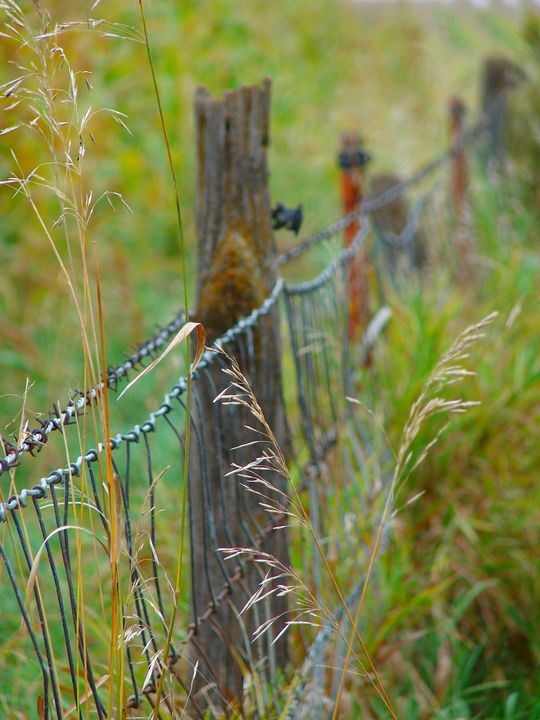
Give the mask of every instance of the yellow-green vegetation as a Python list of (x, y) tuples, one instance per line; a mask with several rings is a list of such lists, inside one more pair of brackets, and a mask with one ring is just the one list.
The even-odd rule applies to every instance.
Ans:
[[(499, 316), (465, 364), (477, 374), (458, 390), (481, 404), (453, 421), (400, 492), (397, 505), (424, 493), (396, 515), (395, 533), (366, 598), (360, 629), (399, 719), (540, 718), (539, 511), (540, 306), (537, 293), (540, 269), (535, 208), (517, 180), (526, 165), (528, 188), (535, 185), (529, 157), (517, 154), (510, 181), (489, 179), (480, 157), (473, 167), (472, 224), (474, 279), (465, 289), (445, 263), (435, 264), (421, 284), (415, 282), (386, 298), (395, 312), (385, 342), (376, 349), (372, 371), (362, 378), (362, 402), (374, 411), (367, 421), (384, 427), (389, 447), (396, 449), (411, 407), (442, 353), (465, 327), (498, 310)], [(182, 304), (182, 279), (173, 194), (136, 2), (68, 3), (46, 3), (53, 24), (103, 17), (107, 22), (65, 26), (54, 41), (63, 50), (77, 76), (78, 98), (69, 97), (69, 66), (51, 54), (46, 75), (33, 78), (34, 90), (48, 86), (51, 106), (66, 123), (63, 143), (23, 126), (0, 136), (0, 180), (37, 171), (45, 179), (28, 185), (35, 212), (24, 193), (0, 187), (0, 305), (0, 426), (6, 435), (19, 428), (26, 377), (32, 381), (25, 413), (41, 412), (91, 376), (75, 307), (43, 226), (47, 229), (81, 296), (94, 291), (97, 272), (93, 263), (85, 275), (80, 265), (86, 247), (99, 262), (107, 359), (111, 363)], [(198, 83), (218, 92), (268, 76), (273, 80), (270, 164), (272, 197), (289, 205), (304, 202), (307, 232), (327, 225), (340, 214), (335, 153), (342, 129), (359, 129), (375, 159), (371, 169), (409, 173), (445, 146), (448, 96), (462, 94), (475, 117), (481, 57), (503, 51), (521, 62), (535, 62), (521, 37), (520, 17), (506, 9), (479, 11), (460, 4), (454, 7), (296, 0), (287, 3), (165, 0), (145, 5), (155, 65), (179, 180), (190, 276), (195, 276), (195, 159), (191, 98)], [(9, 718), (36, 711), (15, 679), (25, 660), (15, 656), (19, 620), (13, 603), (13, 622), (2, 607), (0, 650), (10, 662), (0, 661), (0, 709)], [(138, 422), (181, 368), (165, 365), (113, 410), (113, 425)], [(362, 682), (352, 680), (346, 687), (343, 708), (346, 717), (388, 717)], [(32, 48), (0, 36), (0, 84), (7, 83), (34, 59)], [(79, 211), (91, 191), (94, 200), (109, 191), (91, 218), (61, 217), (67, 205), (57, 191), (74, 183)], [(535, 128), (538, 87), (519, 95), (521, 127)], [(66, 463), (61, 439), (32, 462), (35, 473)], [(33, 121), (32, 102), (24, 102), (2, 113), (2, 129)], [(74, 165), (58, 175), (50, 162), (55, 150), (64, 158), (68, 139)], [(33, 2), (22, 3), (36, 35), (45, 32)], [(419, 449), (431, 442), (439, 427), (428, 422), (414, 442)], [(332, 563), (346, 590), (352, 557)], [(317, 264), (317, 255), (292, 270), (305, 278)], [(531, 18), (524, 38), (537, 50), (537, 31)], [(455, 235), (447, 228), (437, 241), (452, 244)], [(162, 550), (174, 567), (176, 544)], [(78, 131), (88, 109), (101, 111)], [(291, 237), (281, 236), (281, 247), (293, 244)], [(83, 243), (66, 241), (77, 234)], [(528, 74), (537, 83), (538, 69)]]
[[(295, 1), (280, 8), (266, 2), (220, 2), (150, 3), (147, 9), (155, 62), (181, 188), (181, 202), (189, 247), (194, 248), (195, 156), (192, 121), (193, 92), (199, 83), (217, 92), (267, 76), (274, 80), (270, 161), (273, 199), (305, 206), (305, 231), (320, 229), (339, 214), (335, 152), (343, 128), (359, 129), (376, 159), (373, 167), (407, 174), (446, 144), (446, 105), (450, 94), (463, 94), (475, 112), (480, 57), (487, 52), (521, 47), (513, 17), (436, 8), (357, 6), (347, 3)], [(132, 214), (113, 198), (115, 213), (105, 200), (98, 207), (89, 227), (89, 242), (95, 244), (100, 255), (110, 360), (145, 336), (156, 320), (167, 317), (181, 302), (181, 276), (173, 198), (144, 45), (121, 37), (106, 37), (85, 25), (65, 31), (58, 39), (75, 71), (90, 72), (91, 93), (80, 76), (79, 102), (81, 119), (88, 107), (118, 109), (131, 135), (104, 112), (93, 118), (84, 137), (86, 151), (83, 185), (97, 197), (106, 190), (121, 193)], [(78, 323), (73, 313), (63, 313), (61, 328), (53, 321), (67, 301), (65, 284), (36, 220), (29, 217), (28, 203), (4, 189), (0, 195), (2, 265), (11, 268), (0, 293), (3, 331), (10, 340), (9, 349), (3, 348), (2, 362), (10, 374), (9, 392), (21, 393), (27, 373), (37, 382), (30, 396), (31, 408), (37, 411), (81, 381)], [(25, 175), (49, 159), (49, 151), (33, 132), (23, 129), (2, 136), (0, 167), (3, 179), (13, 170), (12, 148)], [(132, 3), (100, 3), (92, 14), (84, 2), (52, 3), (52, 23), (85, 19), (89, 15), (134, 27), (140, 41), (138, 8)], [(1, 83), (21, 75), (10, 60), (23, 64), (32, 60), (31, 53), (1, 38)], [(46, 221), (52, 225), (59, 215), (58, 201), (34, 188)], [(18, 107), (6, 113), (3, 127), (33, 120), (32, 109)], [(39, 370), (62, 359), (63, 375)], [(101, 29), (113, 35), (126, 36), (127, 30), (109, 25)], [(8, 416), (19, 409), (19, 400), (5, 399)], [(64, 74), (53, 79), (62, 87), (68, 87)]]
[[(391, 446), (398, 447), (400, 434), (411, 406), (451, 337), (469, 322), (497, 309), (499, 316), (465, 364), (477, 374), (457, 390), (458, 397), (481, 402), (462, 417), (453, 419), (425, 460), (402, 488), (398, 507), (419, 493), (423, 495), (397, 515), (396, 539), (383, 563), (385, 576), (374, 610), (381, 620), (373, 623), (373, 647), (381, 655), (381, 671), (389, 686), (398, 688), (400, 717), (534, 718), (540, 710), (538, 665), (540, 618), (535, 600), (540, 590), (538, 543), (539, 490), (535, 472), (540, 460), (537, 439), (540, 370), (538, 333), (540, 306), (537, 294), (540, 259), (538, 255), (535, 224), (517, 198), (508, 203), (512, 188), (504, 182), (494, 188), (486, 178), (483, 167), (476, 167), (473, 198), (476, 280), (468, 290), (459, 290), (440, 266), (431, 281), (396, 298), (388, 345), (380, 346), (373, 365), (371, 407), (387, 408), (381, 422), (389, 432)], [(416, 441), (418, 449), (427, 446), (443, 423), (425, 425)]]

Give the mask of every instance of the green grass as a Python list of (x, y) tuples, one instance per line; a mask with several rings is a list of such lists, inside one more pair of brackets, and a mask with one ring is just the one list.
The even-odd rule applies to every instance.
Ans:
[[(464, 94), (474, 109), (480, 56), (506, 47), (508, 35), (517, 43), (514, 19), (507, 17), (498, 22), (507, 30), (504, 41), (490, 29), (485, 14), (414, 9), (399, 5), (391, 10), (298, 0), (279, 12), (266, 2), (234, 3), (222, 1), (197, 3), (151, 3), (147, 9), (157, 69), (179, 177), (190, 267), (195, 267), (195, 240), (193, 223), (195, 162), (193, 148), (192, 97), (197, 84), (207, 84), (215, 93), (268, 76), (274, 80), (270, 160), (272, 196), (290, 205), (304, 202), (307, 232), (321, 228), (340, 214), (335, 154), (343, 128), (359, 129), (376, 158), (373, 168), (409, 173), (446, 143), (446, 104), (450, 94)], [(172, 197), (144, 46), (129, 41), (100, 37), (90, 32), (71, 33), (61, 38), (77, 70), (90, 70), (93, 93), (80, 89), (81, 114), (87, 106), (116, 108), (127, 114), (132, 137), (105, 115), (97, 117), (91, 128), (96, 145), (87, 137), (85, 186), (97, 196), (106, 189), (122, 193), (133, 214), (118, 206), (116, 215), (105, 202), (97, 209), (90, 231), (100, 257), (110, 358), (116, 357), (180, 304), (181, 275)], [(1, 322), (15, 337), (4, 361), (9, 374), (9, 392), (21, 393), (28, 370), (38, 380), (29, 399), (34, 409), (42, 408), (80, 380), (82, 361), (75, 317), (65, 312), (60, 330), (52, 321), (65, 303), (65, 289), (49, 251), (22, 198), (15, 202), (5, 188), (0, 195), (0, 260), (11, 269), (0, 293)], [(5, 178), (12, 164), (8, 148), (14, 149), (25, 173), (47, 159), (47, 153), (31, 132), (19, 131), (5, 136), (0, 154), (0, 172)], [(99, 12), (113, 21), (139, 26), (136, 6), (100, 4)], [(0, 45), (0, 83), (14, 76), (7, 60), (23, 61), (29, 59), (5, 40)], [(52, 4), (57, 21), (84, 17), (84, 7), (73, 6), (68, 15), (63, 3)], [(45, 218), (53, 223), (59, 212), (51, 197), (37, 195)], [(475, 39), (464, 49), (447, 27), (450, 22)], [(39, 375), (39, 368), (62, 358), (64, 371), (59, 378), (52, 370)], [(5, 398), (7, 419), (19, 409), (20, 400)], [(278, 239), (282, 247), (294, 241), (283, 233)]]
[[(362, 401), (374, 410), (392, 448), (397, 449), (408, 412), (439, 357), (463, 328), (497, 309), (499, 316), (467, 363), (477, 375), (462, 387), (466, 399), (482, 401), (462, 418), (455, 419), (399, 495), (402, 503), (420, 491), (424, 495), (398, 514), (391, 549), (383, 556), (366, 601), (362, 631), (400, 720), (479, 718), (498, 720), (533, 720), (540, 717), (539, 511), (540, 305), (537, 218), (511, 184), (493, 185), (478, 162), (472, 194), (475, 281), (468, 289), (460, 288), (452, 271), (452, 252), (442, 252), (426, 280), (387, 294), (394, 313), (385, 341), (377, 348), (372, 372), (362, 377)], [(461, 93), (475, 112), (480, 57), (496, 52), (524, 53), (516, 16), (508, 12), (480, 12), (465, 8), (353, 6), (346, 3), (297, 0), (281, 7), (261, 1), (234, 3), (224, 0), (177, 3), (168, 0), (147, 5), (148, 21), (180, 185), (190, 271), (195, 278), (193, 93), (198, 83), (206, 84), (216, 93), (269, 75), (274, 81), (270, 160), (272, 197), (291, 205), (304, 202), (307, 232), (323, 227), (340, 214), (335, 153), (343, 128), (359, 129), (375, 157), (372, 169), (409, 173), (445, 145), (447, 97)], [(81, 93), (81, 108), (110, 106), (127, 114), (132, 137), (104, 115), (95, 120), (83, 184), (97, 195), (107, 189), (121, 193), (134, 213), (101, 205), (88, 233), (99, 257), (104, 299), (108, 361), (112, 361), (181, 305), (181, 267), (173, 199), (143, 45), (84, 32), (64, 36), (65, 45), (78, 70), (91, 69), (94, 91)], [(24, 199), (0, 189), (0, 262), (3, 270), (0, 286), (1, 383), (0, 424), (8, 433), (18, 425), (25, 379), (31, 377), (30, 411), (42, 411), (80, 384), (84, 366), (78, 323), (56, 263)], [(168, 362), (118, 404), (113, 403), (113, 430), (131, 426), (157, 405), (162, 391), (181, 370), (180, 360)], [(8, 639), (1, 665), (0, 703), (24, 697), (17, 678), (34, 672), (17, 642), (14, 607), (2, 601), (1, 636)], [(12, 147), (26, 173), (48, 158), (45, 150), (31, 133), (23, 130), (1, 137), (0, 175), (10, 174)], [(21, 483), (66, 462), (62, 438), (56, 438), (41, 456), (24, 464), (17, 477)], [(388, 717), (362, 683), (353, 680), (347, 690), (352, 717)], [(354, 572), (354, 551), (335, 527), (336, 573), (345, 588)], [(136, 4), (103, 4), (98, 11), (116, 22), (138, 25)], [(26, 54), (0, 39), (0, 84), (14, 75), (7, 59), (23, 61)], [(362, 512), (363, 493), (354, 483), (329, 510)], [(328, 255), (321, 250), (287, 270), (291, 277), (310, 277)], [(59, 2), (51, 4), (52, 15), (61, 21), (84, 17), (85, 5)], [(50, 226), (58, 215), (57, 203), (47, 192), (35, 191), (40, 210)], [(176, 546), (163, 541), (163, 563), (172, 572)], [(431, 441), (439, 425), (431, 422), (420, 433), (418, 448)], [(445, 248), (454, 239), (444, 223), (434, 245)], [(178, 492), (172, 470), (165, 477), (165, 489)], [(164, 458), (174, 454), (172, 441), (159, 446)], [(295, 549), (294, 561), (301, 570), (304, 550)], [(282, 248), (295, 241), (283, 233), (277, 239)], [(61, 229), (56, 236), (63, 256), (67, 257)], [(78, 442), (69, 440), (70, 454), (78, 454)], [(17, 708), (31, 716), (35, 706), (30, 704)], [(284, 366), (290, 393), (292, 366)]]
[[(538, 593), (540, 581), (537, 542), (539, 489), (535, 477), (539, 461), (537, 434), (540, 368), (539, 351), (540, 304), (537, 293), (539, 258), (532, 224), (524, 233), (522, 209), (508, 203), (509, 186), (494, 188), (479, 174), (475, 183), (473, 204), (477, 280), (465, 293), (456, 292), (449, 277), (435, 277), (421, 289), (402, 294), (389, 330), (388, 344), (377, 351), (372, 378), (372, 405), (386, 408), (385, 424), (391, 442), (395, 447), (410, 406), (451, 337), (465, 325), (496, 309), (500, 315), (467, 363), (477, 374), (465, 387), (464, 398), (482, 402), (460, 419), (454, 420), (402, 492), (402, 501), (422, 491), (424, 496), (400, 514), (394, 546), (383, 563), (381, 619), (397, 616), (383, 644), (395, 642), (398, 661), (388, 685), (401, 688), (402, 718), (428, 717), (420, 708), (435, 697), (436, 717), (533, 718), (538, 713), (540, 690), (538, 670), (540, 615), (533, 599)], [(418, 440), (420, 447), (428, 443), (438, 427), (430, 425)], [(427, 590), (443, 589), (422, 600)]]

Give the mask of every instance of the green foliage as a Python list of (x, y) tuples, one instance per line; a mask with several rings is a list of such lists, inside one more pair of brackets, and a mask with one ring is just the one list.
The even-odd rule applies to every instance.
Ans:
[[(389, 331), (387, 348), (380, 347), (373, 364), (372, 405), (386, 407), (386, 426), (392, 446), (396, 448), (410, 408), (427, 377), (458, 329), (496, 309), (500, 316), (467, 362), (477, 375), (462, 387), (464, 400), (481, 400), (481, 404), (450, 424), (398, 498), (397, 506), (421, 491), (423, 495), (399, 514), (395, 548), (388, 554), (377, 607), (370, 610), (382, 616), (374, 643), (380, 655), (392, 657), (392, 663), (379, 663), (388, 688), (395, 687), (399, 717), (478, 718), (535, 717), (540, 694), (539, 659), (540, 615), (535, 599), (540, 591), (540, 568), (535, 550), (540, 540), (538, 526), (539, 488), (535, 476), (540, 463), (540, 447), (537, 440), (540, 400), (540, 305), (538, 294), (539, 257), (531, 222), (524, 224), (522, 205), (508, 201), (514, 192), (509, 181), (488, 182), (480, 167), (476, 172), (473, 203), (476, 278), (473, 286), (460, 291), (451, 277), (434, 277), (419, 290), (402, 291)], [(423, 429), (417, 443), (424, 448), (441, 427), (433, 421)]]
[[(273, 80), (272, 125), (270, 156), (272, 196), (291, 205), (305, 203), (305, 233), (318, 229), (340, 214), (335, 154), (342, 130), (359, 129), (375, 157), (373, 168), (409, 173), (446, 143), (446, 103), (450, 93), (464, 93), (474, 108), (476, 97), (475, 73), (482, 53), (502, 47), (485, 27), (485, 14), (441, 13), (399, 4), (391, 9), (370, 5), (357, 7), (344, 0), (329, 3), (295, 0), (280, 8), (262, 0), (243, 2), (206, 0), (202, 2), (151, 2), (147, 8), (155, 62), (179, 178), (190, 268), (195, 266), (195, 160), (192, 117), (193, 92), (198, 84), (207, 84), (214, 93), (268, 76)], [(104, 35), (84, 22), (82, 27), (60, 34), (58, 40), (76, 71), (90, 71), (91, 92), (82, 82), (79, 95), (81, 116), (89, 106), (114, 108), (126, 114), (130, 135), (104, 113), (94, 118), (85, 139), (86, 149), (84, 184), (97, 197), (108, 189), (122, 194), (132, 213), (115, 202), (115, 211), (102, 202), (93, 218), (89, 233), (100, 257), (109, 360), (147, 334), (156, 318), (166, 318), (180, 303), (180, 261), (176, 238), (174, 206), (144, 46), (132, 40)], [(0, 289), (0, 311), (5, 327), (23, 326), (28, 337), (37, 338), (35, 366), (61, 359), (66, 373), (61, 378), (53, 371), (31, 391), (36, 407), (45, 407), (81, 380), (82, 362), (76, 325), (64, 312), (66, 291), (37, 223), (29, 217), (26, 202), (3, 187), (0, 193), (0, 262), (11, 269)], [(0, 138), (0, 171), (5, 179), (13, 167), (12, 148), (26, 174), (50, 157), (34, 132), (23, 128)], [(139, 28), (137, 3), (101, 3), (92, 14), (111, 23), (109, 35), (128, 36), (123, 26)], [(30, 54), (0, 36), (0, 85), (19, 74), (9, 62), (28, 63)], [(86, 4), (49, 1), (53, 21), (85, 20)], [(59, 217), (58, 202), (43, 192), (35, 197), (49, 226)], [(475, 36), (465, 53), (444, 30), (445, 21)], [(18, 362), (8, 363), (10, 389), (21, 394), (26, 375)], [(32, 110), (19, 106), (5, 113), (6, 125), (32, 119)], [(16, 414), (21, 399), (6, 399), (8, 416)], [(283, 247), (294, 240), (285, 234), (277, 239)], [(515, 20), (504, 18), (510, 34), (514, 32)], [(26, 0), (24, 6), (32, 17), (34, 3)], [(62, 312), (62, 326), (50, 322)]]
[[(399, 505), (420, 491), (424, 495), (398, 514), (393, 545), (382, 562), (365, 608), (367, 642), (400, 718), (525, 720), (540, 717), (540, 636), (538, 555), (540, 359), (539, 255), (536, 241), (540, 154), (540, 23), (531, 13), (526, 26), (528, 82), (514, 96), (517, 145), (513, 143), (515, 174), (511, 184), (489, 182), (482, 167), (475, 168), (473, 213), (475, 283), (464, 291), (446, 267), (439, 264), (422, 286), (413, 285), (390, 298), (394, 313), (386, 343), (377, 348), (372, 374), (362, 377), (363, 400), (383, 422), (392, 447), (397, 448), (408, 413), (433, 367), (459, 331), (496, 309), (500, 317), (470, 362), (477, 375), (467, 384), (465, 398), (483, 403), (452, 424), (402, 491)], [(274, 81), (271, 163), (273, 196), (289, 204), (304, 203), (309, 231), (327, 224), (339, 214), (334, 151), (343, 128), (360, 129), (375, 157), (375, 168), (408, 173), (444, 145), (447, 96), (460, 92), (475, 108), (479, 57), (521, 43), (513, 16), (458, 10), (420, 10), (400, 3), (394, 8), (296, 0), (280, 7), (262, 0), (238, 3), (227, 0), (169, 1), (148, 4), (148, 19), (181, 188), (189, 251), (188, 261), (194, 276), (195, 238), (193, 218), (195, 162), (191, 116), (192, 95), (197, 83), (207, 84), (215, 93), (269, 75)], [(109, 118), (99, 116), (93, 126), (84, 181), (96, 195), (108, 189), (122, 194), (134, 213), (101, 205), (89, 232), (101, 262), (108, 358), (111, 362), (180, 304), (181, 281), (172, 193), (142, 44), (86, 31), (68, 33), (61, 38), (79, 70), (92, 70), (93, 92), (82, 91), (82, 105), (111, 106), (127, 114), (131, 136)], [(37, 383), (30, 393), (30, 409), (41, 411), (80, 382), (83, 360), (77, 327), (57, 265), (23, 199), (1, 189), (0, 261), (5, 271), (0, 286), (0, 330), (10, 346), (1, 350), (2, 392), (17, 395), (2, 400), (2, 424), (19, 412), (26, 375)], [(5, 178), (12, 168), (11, 147), (27, 174), (47, 158), (45, 150), (32, 133), (24, 129), (1, 138), (0, 171)], [(181, 368), (171, 366), (113, 410), (115, 427), (156, 404), (161, 390)], [(352, 717), (386, 717), (384, 709), (364, 700), (365, 685), (352, 686)], [(102, 3), (98, 9), (115, 23), (137, 24), (135, 4)], [(14, 75), (6, 60), (21, 60), (21, 53), (3, 38), (0, 47), (2, 83)], [(345, 581), (355, 568), (353, 549), (336, 561), (336, 574)], [(58, 205), (44, 192), (36, 200), (50, 225), (58, 215)], [(64, 461), (60, 440), (34, 468)], [(426, 446), (440, 427), (435, 421), (422, 430), (416, 447)], [(323, 252), (292, 272), (306, 276), (321, 262)], [(14, 676), (16, 649), (3, 645), (10, 662), (0, 668)], [(51, 4), (56, 19), (65, 20), (65, 2)], [(343, 500), (354, 500), (354, 487)]]

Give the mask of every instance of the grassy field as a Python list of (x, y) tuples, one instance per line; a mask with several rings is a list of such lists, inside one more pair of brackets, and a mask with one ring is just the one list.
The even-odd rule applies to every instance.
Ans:
[[(256, 82), (267, 76), (273, 79), (271, 186), (274, 199), (291, 205), (304, 202), (307, 233), (331, 222), (339, 213), (335, 153), (343, 127), (358, 129), (375, 156), (373, 168), (409, 173), (446, 143), (446, 105), (450, 94), (463, 94), (475, 114), (480, 57), (488, 52), (521, 48), (513, 17), (465, 10), (357, 7), (344, 3), (310, 3), (305, 0), (278, 12), (266, 3), (151, 3), (147, 9), (158, 76), (180, 181), (182, 207), (189, 249), (195, 248), (193, 223), (195, 162), (193, 147), (192, 102), (195, 86), (204, 84), (217, 94), (242, 82)], [(100, 256), (110, 358), (146, 335), (156, 321), (167, 318), (180, 302), (181, 275), (172, 196), (144, 46), (128, 40), (102, 37), (96, 32), (73, 31), (61, 37), (75, 71), (91, 71), (91, 94), (80, 79), (80, 118), (89, 106), (113, 108), (125, 114), (131, 136), (104, 113), (95, 117), (85, 139), (88, 148), (82, 184), (97, 197), (107, 190), (121, 193), (133, 214), (117, 203), (116, 213), (104, 202), (98, 207), (88, 233)], [(61, 333), (52, 320), (66, 301), (66, 288), (36, 220), (29, 219), (27, 204), (4, 189), (1, 195), (2, 263), (10, 268), (0, 296), (4, 334), (11, 339), (1, 358), (9, 374), (9, 392), (21, 394), (27, 373), (37, 382), (28, 400), (36, 412), (80, 382), (82, 362), (77, 321), (73, 313), (63, 313)], [(14, 151), (25, 175), (48, 159), (48, 151), (30, 130), (22, 130), (3, 136), (0, 170), (5, 178), (13, 168), (10, 147)], [(140, 28), (136, 5), (101, 3), (97, 16)], [(17, 71), (7, 60), (30, 61), (30, 53), (16, 52), (13, 43), (1, 42), (2, 82), (7, 82)], [(56, 4), (52, 17), (65, 22), (88, 16), (85, 3)], [(58, 202), (47, 192), (39, 193), (40, 209), (50, 226), (59, 215)], [(6, 114), (6, 126), (31, 118), (31, 110), (16, 109)], [(19, 410), (20, 400), (6, 398), (6, 422)], [(61, 359), (63, 373), (40, 371)], [(278, 238), (282, 245), (292, 242), (288, 236)]]
[[(394, 447), (398, 446), (400, 433), (411, 406), (452, 334), (456, 334), (465, 324), (497, 309), (499, 316), (467, 364), (477, 375), (464, 389), (464, 399), (481, 401), (479, 406), (451, 424), (403, 492), (405, 498), (422, 492), (422, 497), (399, 515), (397, 541), (384, 562), (387, 575), (381, 593), (384, 599), (380, 626), (377, 631), (394, 646), (390, 686), (401, 686), (403, 717), (473, 718), (536, 717), (540, 711), (538, 677), (539, 616), (533, 598), (538, 594), (539, 572), (537, 551), (538, 489), (534, 469), (538, 462), (535, 430), (538, 420), (538, 380), (539, 376), (537, 328), (540, 308), (536, 291), (539, 266), (534, 223), (527, 220), (520, 204), (508, 205), (505, 186), (493, 189), (478, 175), (474, 195), (477, 279), (474, 290), (457, 294), (440, 271), (427, 288), (412, 290), (405, 304), (402, 298), (389, 331), (389, 342), (376, 357), (372, 407), (386, 407), (383, 423)], [(433, 424), (420, 433), (420, 448), (430, 442), (439, 426)]]
[[(475, 164), (471, 194), (474, 282), (463, 289), (443, 252), (423, 282), (387, 292), (394, 315), (385, 340), (376, 350), (372, 371), (362, 379), (362, 403), (374, 412), (369, 417), (380, 443), (397, 452), (409, 411), (442, 353), (465, 327), (498, 310), (499, 315), (466, 363), (476, 374), (459, 391), (481, 404), (453, 422), (398, 495), (402, 505), (420, 492), (423, 496), (397, 514), (394, 540), (384, 556), (366, 604), (362, 632), (399, 718), (533, 720), (540, 717), (539, 510), (540, 330), (538, 220), (532, 208), (523, 205), (517, 165), (511, 181), (491, 182), (480, 160)], [(473, 119), (477, 114), (480, 58), (502, 51), (522, 61), (527, 57), (518, 14), (503, 7), (487, 12), (465, 6), (359, 5), (298, 0), (280, 6), (260, 1), (233, 3), (222, 0), (178, 3), (168, 0), (148, 3), (147, 19), (180, 186), (190, 286), (195, 276), (193, 92), (202, 83), (216, 93), (269, 76), (274, 81), (270, 159), (272, 200), (304, 205), (306, 234), (328, 224), (340, 215), (335, 154), (342, 129), (359, 129), (375, 159), (369, 171), (411, 172), (446, 145), (446, 102), (454, 93), (465, 97)], [(86, 157), (76, 159), (77, 201), (82, 208), (86, 194), (118, 193), (100, 204), (84, 229), (84, 243), (98, 260), (103, 299), (107, 361), (112, 362), (177, 309), (182, 299), (181, 265), (172, 192), (144, 45), (124, 36), (141, 37), (137, 3), (78, 3), (47, 3), (54, 23), (101, 17), (111, 24), (68, 28), (59, 39), (75, 72), (90, 72), (91, 91), (81, 74), (77, 101), (59, 110), (73, 154), (81, 155), (73, 108), (81, 121), (88, 109), (111, 108), (126, 115), (95, 114), (82, 135)], [(36, 213), (22, 194), (0, 186), (0, 367), (0, 427), (7, 436), (20, 426), (23, 401), (27, 417), (60, 401), (88, 375), (78, 318), (56, 258), (39, 222), (48, 229), (82, 299), (97, 275), (92, 266), (85, 280), (76, 235), (77, 221), (56, 224), (63, 203), (46, 185), (59, 185), (50, 165), (51, 147), (24, 126), (0, 137), (0, 179), (38, 169), (47, 182), (31, 186)], [(32, 717), (35, 705), (24, 706), (24, 691), (15, 679), (26, 663), (16, 647), (19, 621), (1, 605), (0, 705), (7, 718)], [(113, 410), (113, 427), (130, 425), (152, 407), (182, 366), (176, 358)], [(341, 717), (387, 718), (361, 680), (349, 683)], [(0, 85), (20, 74), (16, 66), (32, 62), (32, 50), (0, 37)], [(20, 481), (65, 462), (66, 448), (61, 438), (19, 472)], [(33, 118), (32, 100), (3, 113), (2, 127), (12, 127)], [(67, 64), (50, 59), (50, 87), (69, 88)], [(326, 257), (321, 253), (293, 266), (293, 277), (309, 277)], [(426, 447), (440, 427), (435, 420), (422, 427), (414, 447)], [(351, 556), (336, 561), (336, 573), (347, 587)], [(44, 31), (30, 1), (26, 8), (35, 34)], [(452, 230), (440, 223), (439, 246), (453, 242)], [(345, 509), (352, 497), (336, 499), (336, 513)], [(165, 563), (174, 568), (175, 547), (169, 547)], [(295, 241), (282, 233), (277, 240), (283, 249)], [(348, 547), (335, 527), (336, 547)], [(359, 516), (362, 497), (352, 496)], [(26, 377), (33, 383), (24, 401)]]

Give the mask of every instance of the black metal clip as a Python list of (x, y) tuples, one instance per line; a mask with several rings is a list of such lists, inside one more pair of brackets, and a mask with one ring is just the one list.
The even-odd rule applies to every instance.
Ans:
[(278, 203), (272, 211), (272, 225), (274, 230), (284, 228), (298, 234), (303, 221), (303, 206), (301, 203), (295, 208), (290, 209), (285, 207), (282, 203)]
[(363, 138), (356, 131), (347, 131), (342, 134), (341, 139), (341, 146), (338, 155), (338, 165), (343, 170), (349, 171), (355, 168), (362, 170), (368, 165), (372, 158), (369, 152), (367, 152)]
[(338, 164), (341, 169), (346, 170), (350, 170), (355, 167), (362, 169), (367, 166), (371, 159), (371, 156), (363, 147), (352, 151), (346, 150), (341, 151), (338, 155)]

